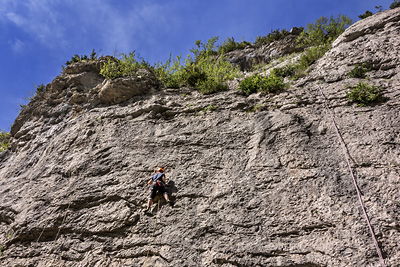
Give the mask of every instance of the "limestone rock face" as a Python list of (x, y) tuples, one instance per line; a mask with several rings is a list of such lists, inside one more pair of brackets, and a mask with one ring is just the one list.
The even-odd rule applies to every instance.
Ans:
[(296, 52), (300, 52), (304, 49), (298, 47), (296, 40), (297, 36), (295, 33), (297, 33), (295, 29), (293, 35), (287, 35), (284, 39), (260, 46), (249, 46), (241, 50), (237, 50), (229, 52), (224, 55), (225, 59), (229, 61), (230, 63), (238, 65), (242, 71), (246, 71), (250, 69), (254, 66), (260, 64), (265, 64), (276, 58), (284, 56)]
[(102, 103), (109, 104), (117, 104), (122, 103), (130, 99), (135, 96), (139, 96), (145, 94), (150, 91), (158, 85), (157, 81), (154, 75), (149, 71), (142, 68), (136, 76), (123, 77), (111, 80), (106, 80), (102, 85), (99, 94), (99, 99)]
[[(397, 266), (400, 261), (400, 148), (400, 76), (397, 62), (393, 67), (386, 67), (399, 60), (398, 43), (399, 8), (378, 14), (351, 27), (340, 38), (326, 55), (314, 64), (309, 75), (293, 84), (290, 88), (273, 95), (257, 94), (245, 97), (232, 90), (205, 96), (190, 88), (173, 89), (159, 88), (152, 74), (142, 70), (137, 76), (106, 81), (99, 74), (98, 61), (74, 64), (58, 77), (22, 111), (12, 127), (12, 150), (0, 153), (0, 266), (292, 266), (379, 266), (379, 260), (365, 220), (337, 137), (319, 89), (326, 95), (349, 154), (351, 163), (374, 231), (388, 266)], [(353, 85), (362, 80), (347, 77), (346, 73), (356, 64), (365, 61), (376, 62), (377, 66), (367, 73), (369, 78), (362, 81), (382, 87), (386, 102), (361, 108), (346, 101), (347, 85)], [(172, 208), (161, 199), (152, 205), (152, 214), (144, 215), (148, 195), (147, 182), (158, 166), (164, 167), (168, 182), (168, 191), (175, 204)], [(363, 31), (374, 19), (385, 23), (369, 36), (354, 34)]]
[(339, 81), (345, 79), (350, 70), (357, 64), (367, 63), (374, 71), (367, 75), (373, 79), (381, 78), (386, 79), (390, 79), (400, 73), (400, 52), (398, 48), (400, 45), (400, 12), (398, 8), (389, 11), (376, 13), (376, 15), (357, 22), (348, 28), (333, 44), (333, 48), (314, 67), (316, 75), (311, 77), (315, 79), (322, 79), (329, 83)]

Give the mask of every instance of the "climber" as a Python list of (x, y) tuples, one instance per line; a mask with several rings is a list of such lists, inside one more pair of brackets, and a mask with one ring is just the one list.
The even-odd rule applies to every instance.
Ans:
[(151, 204), (157, 193), (157, 191), (161, 192), (167, 203), (173, 206), (173, 202), (169, 200), (168, 193), (167, 193), (165, 188), (166, 182), (166, 176), (165, 176), (163, 168), (159, 167), (156, 174), (152, 176), (153, 177), (149, 180), (148, 184), (150, 187), (150, 196), (148, 202), (147, 208), (145, 212), (146, 213), (148, 213), (150, 209)]

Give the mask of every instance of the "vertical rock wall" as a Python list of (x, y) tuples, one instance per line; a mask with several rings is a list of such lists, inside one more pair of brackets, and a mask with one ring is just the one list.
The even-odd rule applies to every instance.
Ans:
[[(308, 76), (294, 83), (290, 88), (275, 95), (256, 94), (246, 98), (233, 90), (205, 96), (187, 88), (175, 89), (158, 88), (152, 73), (143, 72), (137, 77), (105, 81), (98, 73), (98, 62), (74, 64), (51, 83), (44, 94), (37, 96), (14, 123), (12, 150), (0, 154), (0, 262), (2, 266), (345, 266), (377, 266), (379, 261), (335, 132), (319, 91), (323, 90), (329, 101), (348, 151), (364, 201), (387, 266), (396, 266), (400, 260), (400, 224), (399, 211), (400, 141), (399, 98), (400, 87), (398, 35), (400, 13), (399, 9), (381, 13), (351, 26), (327, 54), (316, 63)], [(367, 61), (374, 64), (366, 82), (382, 87), (387, 101), (378, 105), (363, 107), (347, 103), (347, 85), (357, 84), (360, 80), (346, 77), (355, 64)], [(142, 213), (147, 201), (146, 182), (157, 166), (164, 166), (169, 183), (168, 191), (176, 203), (174, 208), (156, 201), (149, 216)]]

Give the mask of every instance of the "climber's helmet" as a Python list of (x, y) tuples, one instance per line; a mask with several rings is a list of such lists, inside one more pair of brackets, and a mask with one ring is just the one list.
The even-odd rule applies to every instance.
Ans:
[(164, 171), (162, 167), (159, 167), (157, 170), (157, 172), (163, 173)]

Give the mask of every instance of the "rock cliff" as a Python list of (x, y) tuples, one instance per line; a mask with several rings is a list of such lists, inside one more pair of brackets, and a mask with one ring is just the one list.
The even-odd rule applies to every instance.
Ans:
[[(0, 266), (312, 266), (379, 266), (379, 260), (337, 137), (319, 89), (326, 95), (345, 143), (370, 220), (387, 266), (398, 266), (400, 259), (400, 113), (400, 8), (376, 14), (352, 25), (335, 42), (331, 50), (311, 67), (309, 75), (295, 82), (287, 89), (274, 95), (256, 94), (246, 97), (233, 90), (205, 96), (190, 88), (170, 89), (160, 87), (152, 73), (142, 70), (137, 77), (126, 77), (107, 81), (98, 73), (102, 60), (76, 63), (68, 67), (47, 86), (45, 92), (38, 94), (21, 113), (13, 125), (11, 150), (0, 152)], [(360, 80), (346, 76), (356, 63), (371, 63), (366, 82), (382, 88), (386, 101), (377, 105), (362, 107), (347, 102), (347, 86), (357, 84)], [(164, 166), (169, 183), (168, 191), (175, 201), (175, 207), (166, 206), (163, 200), (155, 201), (150, 216), (143, 214), (148, 194), (146, 183), (157, 166)]]

